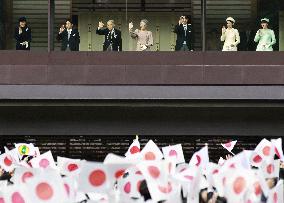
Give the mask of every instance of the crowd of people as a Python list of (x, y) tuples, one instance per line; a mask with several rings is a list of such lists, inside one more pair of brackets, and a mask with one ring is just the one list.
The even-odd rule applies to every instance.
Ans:
[[(174, 31), (177, 37), (175, 49), (177, 51), (194, 51), (194, 32), (193, 27), (190, 21), (190, 16), (183, 15), (179, 18), (178, 22), (175, 26)], [(122, 34), (120, 30), (116, 29), (114, 20), (108, 20), (106, 28), (104, 23), (100, 21), (95, 34), (106, 36), (103, 45), (103, 51), (122, 51)], [(74, 27), (73, 20), (67, 19), (65, 24), (60, 27), (57, 37), (57, 40), (62, 42), (61, 51), (79, 51), (80, 39), (80, 35), (78, 29)], [(147, 19), (142, 19), (140, 23), (139, 29), (133, 30), (134, 25), (131, 21), (129, 24), (129, 35), (137, 41), (136, 51), (150, 51), (154, 43), (153, 34), (148, 28), (149, 23)], [(222, 27), (221, 32), (221, 41), (224, 42), (222, 51), (238, 51), (238, 46), (243, 39), (241, 38), (238, 30), (234, 28), (236, 21), (233, 17), (228, 17), (226, 20), (227, 25)], [(261, 29), (258, 30), (255, 35), (254, 42), (258, 43), (256, 51), (273, 51), (273, 46), (276, 42), (275, 34), (273, 30), (269, 29), (270, 20), (264, 17), (261, 21)], [(31, 29), (27, 24), (27, 20), (24, 16), (19, 19), (19, 26), (15, 28), (16, 50), (30, 50), (32, 37)]]
[(238, 154), (234, 154), (234, 148), (238, 141), (230, 141), (221, 145), (227, 150), (228, 154), (220, 158), (217, 164), (210, 161), (207, 144), (194, 153), (190, 159), (189, 163), (186, 163), (181, 144), (171, 145), (161, 149), (151, 140), (141, 149), (138, 136), (130, 146), (124, 157), (110, 153), (105, 158), (104, 162), (99, 162), (57, 157), (56, 163), (50, 150), (41, 154), (39, 149), (32, 144), (21, 143), (15, 144), (15, 148), (11, 149), (5, 148), (5, 152), (0, 155), (0, 203), (76, 203), (91, 202), (104, 203), (108, 202), (115, 203), (223, 203), (283, 203), (284, 188), (283, 184), (284, 172), (282, 139), (263, 140), (252, 150), (245, 150)]

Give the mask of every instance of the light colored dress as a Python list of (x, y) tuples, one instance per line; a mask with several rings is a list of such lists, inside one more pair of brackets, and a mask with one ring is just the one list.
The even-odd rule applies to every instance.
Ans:
[(259, 43), (258, 44), (256, 51), (273, 51), (273, 47), (272, 47), (276, 42), (276, 40), (275, 35), (273, 30), (269, 29), (260, 29), (256, 34), (254, 41)]
[[(240, 42), (240, 36), (238, 30), (233, 28), (229, 29), (227, 28), (225, 32), (226, 33), (222, 33), (221, 40), (223, 43), (224, 41), (223, 50), (221, 51), (237, 51), (237, 46)], [(232, 45), (234, 46), (231, 46)]]
[(130, 34), (133, 39), (137, 39), (137, 46), (136, 51), (150, 51), (151, 47), (152, 45), (153, 47), (153, 36), (151, 31), (143, 31), (136, 29), (133, 33), (130, 29)]

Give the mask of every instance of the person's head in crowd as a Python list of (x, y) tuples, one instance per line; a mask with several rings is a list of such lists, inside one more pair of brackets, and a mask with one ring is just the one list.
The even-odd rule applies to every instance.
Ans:
[(207, 188), (203, 189), (202, 189), (199, 194), (199, 203), (207, 203), (208, 201), (208, 193)]
[(27, 21), (26, 17), (20, 17), (18, 21), (19, 21), (19, 26), (22, 28), (26, 27), (27, 23)]
[(278, 182), (278, 178), (267, 178), (266, 181), (269, 188), (271, 189), (276, 186), (277, 182)]
[(228, 17), (226, 20), (227, 24), (227, 28), (229, 28), (230, 29), (231, 27), (232, 29), (235, 23), (235, 19), (231, 17)]
[(67, 19), (65, 23), (65, 26), (67, 30), (69, 30), (73, 28), (73, 23), (71, 19)]
[(140, 26), (141, 30), (147, 30), (148, 22), (148, 20), (146, 19), (142, 19), (140, 22)]
[(180, 18), (181, 23), (185, 25), (189, 23), (190, 23), (191, 19), (192, 18), (188, 15), (182, 15)]
[(261, 26), (263, 29), (267, 29), (270, 21), (268, 18), (264, 18), (262, 19), (261, 20)]
[(114, 20), (110, 20), (107, 22), (107, 26), (108, 30), (112, 30), (115, 26), (115, 24)]
[(218, 196), (216, 202), (217, 203), (227, 203), (227, 201), (225, 197), (222, 197)]

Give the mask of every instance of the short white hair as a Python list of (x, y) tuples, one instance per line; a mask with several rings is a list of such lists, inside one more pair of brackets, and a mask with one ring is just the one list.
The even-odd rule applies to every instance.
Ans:
[(108, 20), (107, 24), (108, 23), (112, 23), (111, 24), (115, 25), (115, 21), (113, 20)]
[(144, 22), (146, 26), (148, 25), (149, 21), (146, 19), (142, 19), (141, 22)]

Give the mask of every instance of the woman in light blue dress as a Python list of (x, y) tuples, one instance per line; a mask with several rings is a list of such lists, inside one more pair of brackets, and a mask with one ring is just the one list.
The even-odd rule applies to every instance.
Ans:
[(269, 19), (268, 18), (265, 18), (261, 19), (261, 25), (262, 29), (259, 29), (256, 34), (254, 41), (259, 43), (258, 44), (256, 51), (273, 51), (273, 46), (276, 42), (276, 40), (275, 36), (274, 31), (268, 28)]

